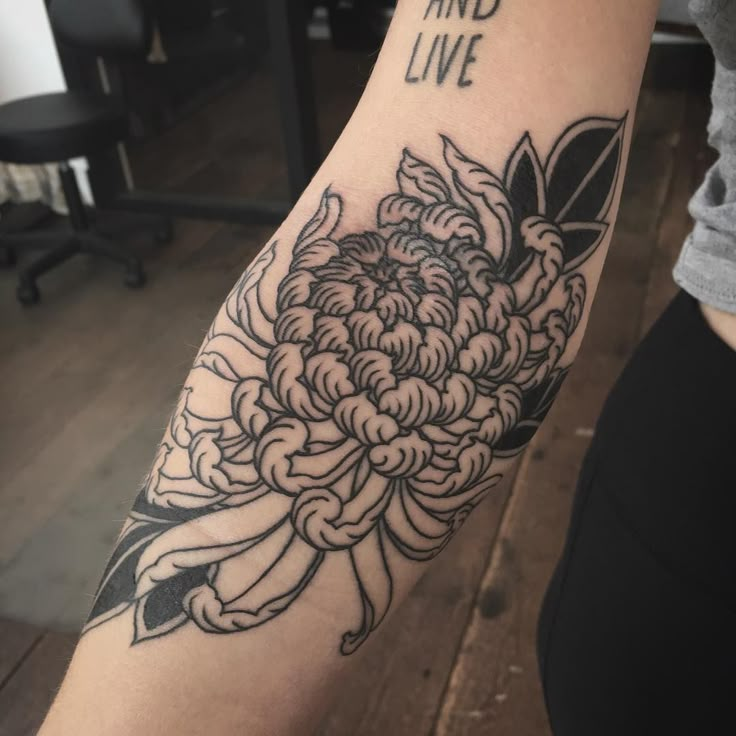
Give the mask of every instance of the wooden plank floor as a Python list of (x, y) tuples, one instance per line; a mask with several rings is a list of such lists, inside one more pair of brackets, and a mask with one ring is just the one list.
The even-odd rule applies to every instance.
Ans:
[[(527, 454), (516, 477), (475, 513), (462, 533), (433, 566), (362, 659), (320, 731), (321, 736), (395, 736), (483, 734), (498, 736), (549, 736), (534, 655), (535, 624), (540, 601), (563, 541), (576, 474), (605, 394), (643, 332), (675, 292), (669, 273), (689, 226), (686, 203), (709, 161), (704, 134), (709, 105), (701, 85), (690, 90), (683, 81), (671, 89), (644, 87), (619, 223), (581, 354), (558, 401)], [(125, 512), (201, 336), (227, 288), (268, 236), (268, 230), (181, 221), (174, 246), (148, 255), (151, 286), (139, 294), (124, 291), (114, 268), (82, 261), (51, 276), (46, 283), (47, 304), (36, 310), (18, 311), (12, 297), (12, 273), (0, 276), (0, 339), (4, 346), (0, 375), (6, 393), (0, 452), (0, 572), (27, 597), (36, 573), (58, 583), (42, 590), (36, 605), (75, 615), (74, 604), (64, 598), (64, 575), (94, 580), (115, 527), (91, 501), (98, 494), (110, 495), (107, 517)], [(0, 617), (0, 736), (34, 734), (68, 662), (75, 635)], [(60, 545), (66, 524), (82, 515), (90, 532), (78, 545)]]

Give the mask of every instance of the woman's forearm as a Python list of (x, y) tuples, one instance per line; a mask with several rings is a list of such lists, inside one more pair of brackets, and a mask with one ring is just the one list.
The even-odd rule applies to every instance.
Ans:
[(546, 0), (529, 4), (517, 0), (403, 0), (367, 88), (347, 128), (293, 211), (228, 296), (204, 342), (101, 584), (87, 628), (42, 734), (210, 733), (307, 734), (322, 713), (334, 683), (423, 571), (510, 467), (541, 422), (577, 353), (614, 222), (632, 117), (656, 5), (655, 0)]

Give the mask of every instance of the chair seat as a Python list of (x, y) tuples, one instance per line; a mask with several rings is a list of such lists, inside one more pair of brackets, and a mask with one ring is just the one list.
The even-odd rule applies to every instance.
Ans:
[(74, 92), (61, 92), (22, 98), (0, 105), (0, 162), (29, 164), (59, 162), (76, 157), (89, 155), (123, 140), (128, 134), (128, 121), (124, 107), (108, 96), (92, 97)]

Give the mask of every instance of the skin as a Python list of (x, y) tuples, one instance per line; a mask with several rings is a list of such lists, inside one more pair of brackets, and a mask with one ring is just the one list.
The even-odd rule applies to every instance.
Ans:
[(701, 311), (706, 321), (711, 328), (727, 345), (736, 350), (736, 315), (719, 310), (711, 306), (701, 303), (700, 305)]
[[(547, 153), (560, 133), (572, 122), (591, 115), (620, 117), (628, 110), (633, 115), (657, 5), (656, 0), (540, 0), (532, 4), (515, 0), (503, 0), (498, 13), (487, 21), (422, 19), (428, 4), (414, 0), (402, 0), (368, 86), (347, 127), (312, 182), (270, 242), (293, 244), (328, 186), (344, 198), (343, 226), (351, 233), (374, 228), (377, 203), (396, 187), (395, 174), (404, 146), (439, 159), (439, 133), (447, 134), (466, 151), (497, 171), (525, 131), (530, 131), (538, 150)], [(353, 625), (357, 612), (354, 585), (338, 560), (323, 568), (293, 606), (270, 624), (242, 633), (218, 637), (188, 625), (170, 635), (130, 647), (134, 617), (131, 610), (87, 633), (80, 642), (59, 695), (40, 733), (44, 736), (60, 734), (218, 734), (247, 733), (252, 736), (308, 733), (322, 717), (339, 682), (360, 655), (341, 657), (334, 640)], [(423, 33), (484, 34), (473, 50), (477, 60), (466, 69), (471, 85), (458, 86), (450, 74), (444, 84), (406, 84), (404, 77), (420, 25)], [(580, 269), (589, 287), (581, 325), (566, 355), (571, 362), (577, 352), (610, 239), (610, 228), (603, 244)], [(406, 594), (426, 567), (407, 560), (395, 566), (393, 609)], [(263, 295), (274, 295), (289, 263), (288, 253), (275, 270), (262, 277)], [(214, 407), (223, 397), (194, 372), (187, 384)], [(620, 194), (620, 179), (608, 219), (613, 224)], [(497, 473), (508, 475), (512, 461), (499, 460)], [(715, 324), (725, 320), (705, 314)], [(625, 150), (632, 130), (628, 125)]]

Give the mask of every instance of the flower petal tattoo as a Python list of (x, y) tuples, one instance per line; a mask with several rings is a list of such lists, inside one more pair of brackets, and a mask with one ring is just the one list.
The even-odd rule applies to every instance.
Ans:
[[(135, 503), (102, 580), (86, 631), (134, 606), (135, 642), (166, 634), (190, 621), (207, 633), (244, 631), (271, 621), (298, 599), (329, 555), (347, 555), (362, 605), (362, 620), (342, 636), (341, 653), (353, 653), (382, 621), (392, 601), (392, 559), (428, 560), (439, 554), (470, 512), (500, 479), (495, 459), (519, 454), (541, 423), (568, 370), (567, 345), (579, 325), (586, 300), (586, 281), (579, 269), (603, 241), (621, 164), (626, 119), (585, 118), (563, 132), (543, 163), (528, 134), (510, 154), (504, 172), (492, 173), (443, 136), (444, 162), (437, 168), (405, 150), (397, 173), (398, 190), (380, 201), (373, 231), (342, 232), (343, 198), (329, 188), (291, 248), (273, 243), (240, 279), (208, 334), (193, 371), (209, 378), (207, 400), (197, 400), (195, 385), (186, 385), (145, 485)], [(262, 287), (262, 277), (286, 257), (289, 268), (275, 294)]]

